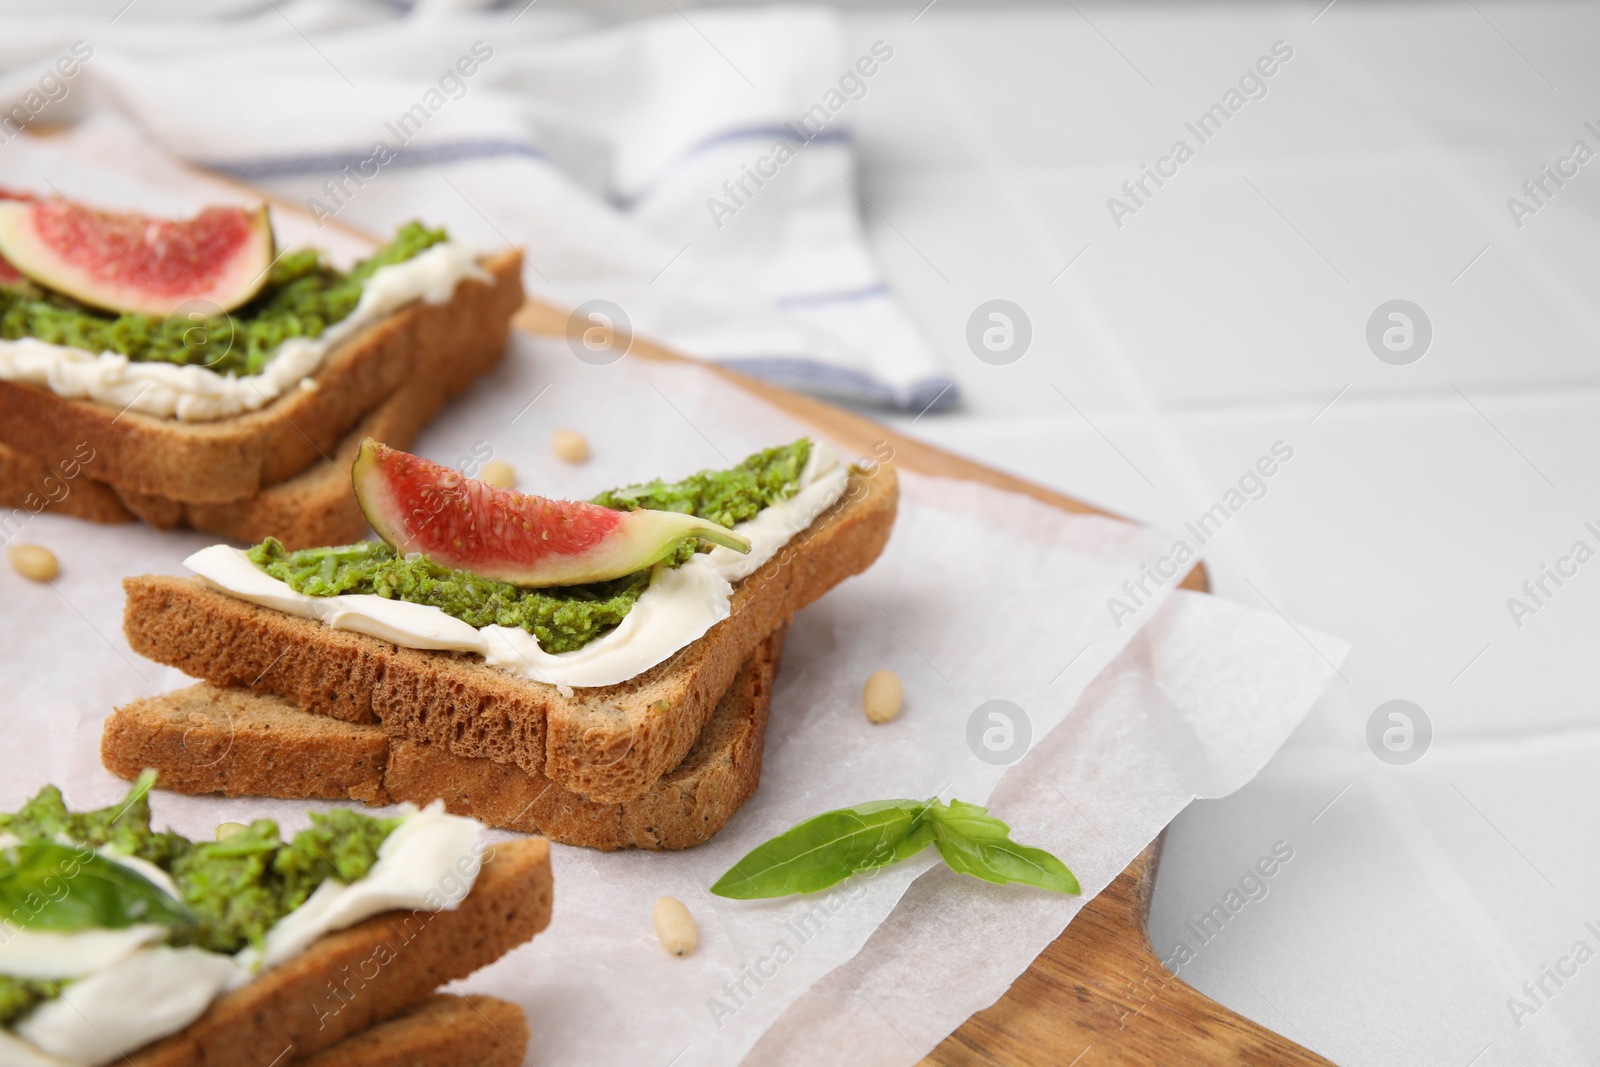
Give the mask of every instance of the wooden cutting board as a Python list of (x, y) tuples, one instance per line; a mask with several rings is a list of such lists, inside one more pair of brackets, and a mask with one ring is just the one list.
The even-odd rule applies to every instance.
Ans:
[[(1104, 891), (1090, 902), (997, 1003), (967, 1020), (923, 1062), (940, 1065), (1008, 1064), (1047, 1067), (1160, 1064), (1269, 1064), (1296, 1067), (1329, 1062), (1215, 1002), (1165, 970), (1148, 937), (1148, 917), (1162, 843), (1159, 837)], [(893, 463), (923, 473), (975, 481), (1020, 493), (1071, 512), (1110, 514), (1083, 502), (910, 438), (854, 413), (714, 365), (701, 363), (738, 388), (784, 410), (858, 455), (881, 455), (884, 442), (893, 448)], [(514, 322), (531, 333), (560, 336), (566, 331), (568, 313), (531, 300)], [(627, 356), (674, 362), (686, 359), (644, 340), (633, 339)], [(1182, 583), (1184, 589), (1209, 590), (1204, 566), (1197, 566)]]

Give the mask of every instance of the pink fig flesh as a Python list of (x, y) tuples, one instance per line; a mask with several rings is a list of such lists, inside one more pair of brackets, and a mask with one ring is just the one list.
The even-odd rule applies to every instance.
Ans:
[(165, 316), (190, 303), (207, 316), (225, 313), (251, 300), (266, 282), (274, 256), (274, 238), (267, 208), (209, 207), (187, 220), (162, 219), (138, 214), (94, 211), (60, 199), (40, 200), (0, 198), (0, 257), (33, 282), (102, 310)]
[(467, 477), (456, 470), (387, 446), (369, 438), (364, 440), (351, 474), (358, 503), (375, 533), (402, 555), (419, 554), (436, 564), (527, 587), (567, 586), (603, 581), (631, 574), (666, 558), (685, 538), (694, 537), (743, 552), (750, 550), (748, 541), (724, 527), (688, 514), (653, 510), (619, 511), (580, 501), (556, 500), (501, 488)]

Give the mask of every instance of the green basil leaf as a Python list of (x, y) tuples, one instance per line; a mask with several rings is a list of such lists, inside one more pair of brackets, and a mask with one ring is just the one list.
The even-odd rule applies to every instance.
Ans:
[(836, 884), (857, 872), (900, 861), (922, 850), (934, 837), (928, 802), (890, 799), (827, 812), (805, 821), (754, 849), (731, 868), (711, 888), (712, 894), (735, 899), (754, 899), (815, 892)]
[(1008, 840), (973, 840), (948, 831), (941, 823), (936, 843), (939, 853), (951, 869), (996, 884), (1018, 882), (1055, 892), (1074, 894), (1080, 893), (1080, 886), (1072, 873), (1061, 861), (1045, 850), (1020, 845)]
[(936, 805), (931, 813), (941, 832), (954, 833), (969, 841), (1005, 841), (1009, 839), (1009, 827), (1001, 820), (988, 814), (985, 807), (953, 799), (946, 805)]
[(1072, 872), (1050, 852), (1012, 842), (1008, 824), (988, 813), (985, 807), (953, 799), (948, 804), (932, 801), (888, 800), (828, 812), (800, 824), (751, 851), (711, 887), (714, 894), (737, 899), (763, 898), (823, 890), (858, 872), (907, 859), (933, 842), (950, 869), (997, 884), (1018, 882), (1061, 893), (1078, 894), (1081, 888)]
[(64, 932), (93, 928), (121, 929), (141, 922), (178, 926), (189, 923), (189, 915), (178, 902), (139, 873), (103, 857), (86, 846), (70, 846), (34, 840), (0, 852), (0, 918), (23, 928)]

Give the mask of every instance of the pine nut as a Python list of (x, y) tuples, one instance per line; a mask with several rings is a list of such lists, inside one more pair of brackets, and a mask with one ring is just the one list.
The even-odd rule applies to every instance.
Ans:
[(583, 463), (589, 456), (589, 446), (586, 438), (575, 430), (561, 428), (554, 431), (551, 441), (552, 448), (556, 456), (566, 462), (576, 464)]
[(674, 956), (685, 956), (693, 952), (697, 944), (698, 937), (696, 924), (686, 906), (673, 897), (663, 897), (658, 899), (652, 910), (652, 920), (656, 933), (664, 948)]
[(215, 836), (216, 841), (223, 841), (242, 833), (246, 832), (248, 828), (245, 824), (237, 822), (223, 822), (216, 827)]
[(900, 678), (892, 670), (880, 669), (872, 674), (866, 681), (863, 692), (863, 704), (866, 717), (873, 723), (886, 723), (897, 717), (903, 705), (903, 688)]
[(500, 488), (515, 488), (517, 481), (515, 469), (507, 462), (502, 460), (491, 460), (484, 465), (479, 475), (479, 480)]
[(49, 550), (41, 546), (32, 544), (17, 544), (8, 549), (8, 558), (15, 570), (24, 577), (37, 582), (47, 582), (58, 576), (60, 569), (56, 556)]

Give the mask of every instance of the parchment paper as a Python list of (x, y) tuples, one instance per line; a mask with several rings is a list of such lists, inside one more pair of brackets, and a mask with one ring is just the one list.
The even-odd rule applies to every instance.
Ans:
[[(832, 1057), (908, 1063), (1007, 985), (1093, 892), (1101, 888), (1194, 796), (1231, 792), (1257, 771), (1320, 692), (1344, 647), (1266, 614), (1188, 595), (1163, 608), (1171, 588), (1156, 588), (1138, 613), (1116, 625), (1105, 599), (1167, 549), (1169, 536), (1130, 524), (1071, 514), (983, 486), (903, 473), (900, 519), (882, 560), (796, 617), (775, 692), (760, 791), (713, 841), (683, 854), (613, 853), (556, 847), (556, 917), (549, 931), (463, 984), (522, 1004), (533, 1032), (532, 1062), (734, 1064), (781, 1018), (760, 1059)], [(415, 450), (445, 463), (506, 458), (530, 491), (579, 498), (611, 485), (732, 463), (757, 448), (797, 437), (806, 429), (696, 368), (649, 364), (631, 357), (609, 367), (581, 363), (563, 342), (517, 337), (505, 362), (424, 433)], [(120, 636), (121, 576), (149, 572), (182, 573), (181, 558), (216, 538), (130, 526), (100, 527), (45, 515), (28, 520), (21, 537), (56, 550), (64, 573), (49, 587), (0, 572), (0, 638), (6, 742), (0, 750), (0, 806), (13, 807), (49, 780), (62, 785), (74, 805), (110, 803), (125, 787), (98, 766), (99, 722), (116, 704), (187, 683), (181, 675), (134, 656)], [(1087, 895), (1077, 901), (930, 872), (927, 856), (815, 898), (733, 903), (705, 890), (744, 851), (805, 817), (836, 806), (892, 797), (990, 798), (1012, 824), (1019, 840), (1053, 848), (1082, 878)], [(273, 814), (290, 830), (304, 824), (307, 804), (160, 795), (156, 820), (201, 835), (222, 821)], [(655, 941), (648, 913), (659, 895), (681, 898), (699, 920), (700, 948), (687, 959), (670, 958)], [(908, 692), (904, 714), (890, 725), (870, 725), (859, 710), (862, 681), (881, 666), (898, 671)], [(557, 425), (587, 434), (594, 458), (578, 468), (554, 460), (547, 443)], [(84, 189), (94, 182), (62, 157), (48, 163), (62, 188)], [(999, 729), (979, 705), (1006, 700), (1006, 729)], [(1005, 760), (1019, 757), (1030, 734), (1035, 751), (1008, 773)]]
[[(1334, 674), (1320, 656), (1340, 660), (1341, 644), (1220, 598), (1179, 590), (1086, 692), (1067, 720), (1004, 777), (990, 798), (991, 809), (1011, 823), (1014, 837), (1071, 857), (1085, 895), (1064, 897), (1012, 886), (999, 891), (936, 866), (918, 878), (856, 957), (820, 981), (771, 1028), (745, 1062), (752, 1067), (829, 1062), (887, 1065), (914, 1063), (972, 1014), (992, 1004), (1099, 891), (1105, 888), (1148, 843), (1151, 827), (1163, 826), (1194, 799), (1228, 795), (1255, 776)], [(1173, 978), (1154, 970), (1144, 980), (1152, 989)], [(1073, 1048), (1062, 1062), (1087, 1050)], [(1301, 635), (1318, 641), (1320, 654)]]

